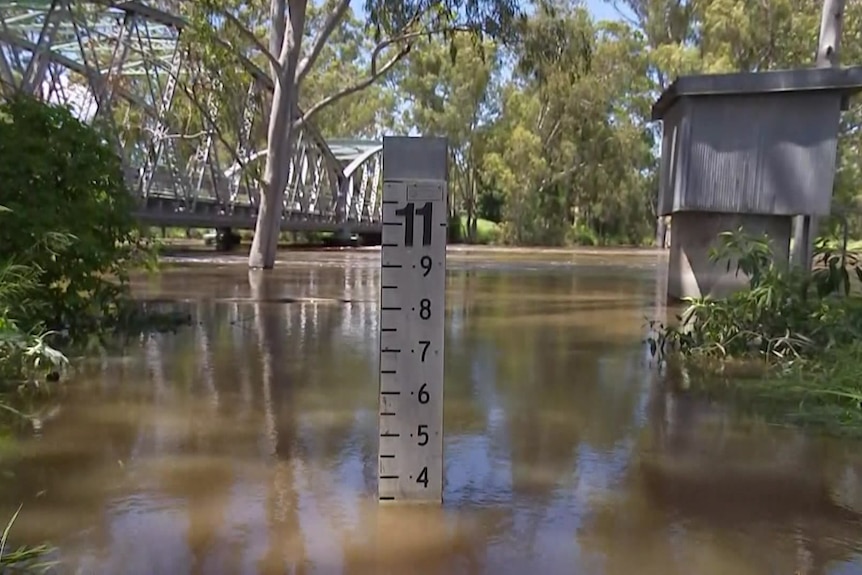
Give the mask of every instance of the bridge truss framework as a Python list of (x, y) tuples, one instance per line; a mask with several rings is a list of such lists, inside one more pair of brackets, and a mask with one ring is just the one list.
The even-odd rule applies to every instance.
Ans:
[[(68, 106), (82, 121), (102, 120), (114, 136), (114, 144), (122, 159), (128, 188), (139, 198), (138, 218), (153, 225), (228, 228), (254, 228), (258, 208), (265, 151), (255, 151), (265, 143), (267, 107), (274, 86), (269, 75), (249, 62), (228, 85), (200, 55), (183, 18), (137, 1), (79, 0), (0, 0), (0, 96), (20, 90), (52, 103)], [(290, 167), (284, 196), (282, 230), (325, 230), (374, 233), (380, 230), (381, 146), (378, 142), (339, 140), (327, 141), (308, 123), (297, 133), (292, 157), (283, 159)]]

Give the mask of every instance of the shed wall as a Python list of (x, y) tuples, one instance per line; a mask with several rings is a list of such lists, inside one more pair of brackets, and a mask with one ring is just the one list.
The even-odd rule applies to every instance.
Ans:
[(687, 104), (683, 101), (671, 108), (662, 120), (662, 142), (658, 205), (658, 215), (662, 216), (669, 215), (673, 211), (676, 182), (676, 165), (679, 154), (680, 121)]
[(661, 195), (665, 203), (672, 198), (674, 211), (706, 211), (732, 213), (787, 215), (803, 214), (829, 215), (836, 157), (837, 134), (840, 116), (840, 95), (835, 93), (809, 93), (684, 98), (682, 103), (687, 104), (683, 116), (668, 123), (676, 136), (679, 157), (671, 163), (667, 190)]

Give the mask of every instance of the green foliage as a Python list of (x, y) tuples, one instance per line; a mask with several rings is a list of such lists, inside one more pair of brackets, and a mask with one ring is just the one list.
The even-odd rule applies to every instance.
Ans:
[[(100, 130), (80, 123), (67, 109), (45, 105), (25, 96), (16, 96), (0, 104), (0, 189), (0, 203), (7, 208), (0, 216), (0, 262), (7, 264), (6, 273), (16, 275), (5, 286), (7, 302), (4, 313), (27, 333), (43, 324), (46, 329), (64, 330), (73, 335), (93, 328), (93, 321), (118, 318), (130, 266), (140, 262), (143, 244), (132, 216), (135, 201), (125, 188), (119, 159)], [(22, 268), (15, 263), (28, 266), (27, 281), (21, 281)]]
[(0, 537), (0, 572), (45, 572), (56, 563), (44, 561), (43, 557), (52, 551), (46, 544), (34, 547), (22, 546), (12, 550), (7, 549), (11, 530), (21, 511), (20, 505), (6, 525)]
[(730, 360), (690, 363), (677, 366), (667, 374), (676, 387), (709, 399), (731, 402), (736, 409), (751, 416), (764, 419), (774, 424), (806, 427), (824, 434), (862, 438), (862, 361), (862, 345), (856, 342), (846, 346), (834, 347), (814, 357), (801, 358), (766, 369), (756, 369), (752, 364), (736, 363)]
[[(367, 32), (365, 24), (349, 8), (340, 25), (320, 51), (316, 65), (304, 79), (300, 93), (300, 105), (302, 109), (308, 109), (329, 96), (363, 80), (367, 74), (366, 55), (374, 49), (374, 40)], [(327, 138), (378, 138), (383, 130), (391, 129), (396, 118), (392, 113), (396, 99), (396, 93), (382, 82), (372, 84), (362, 90), (342, 98), (320, 111), (314, 118), (314, 126)], [(306, 54), (320, 34), (333, 10), (332, 5), (325, 3), (308, 5), (304, 42)]]
[(768, 238), (757, 238), (746, 235), (740, 230), (721, 234), (719, 245), (711, 251), (712, 262), (726, 261), (728, 272), (734, 265), (737, 274), (747, 276), (749, 286), (725, 298), (687, 298), (688, 305), (675, 326), (653, 325), (658, 331), (649, 339), (653, 354), (664, 360), (670, 352), (677, 352), (684, 357), (741, 358), (760, 358), (784, 362), (805, 357), (814, 357), (836, 347), (848, 346), (862, 337), (862, 299), (851, 293), (851, 281), (862, 281), (862, 269), (857, 255), (837, 252), (822, 240), (815, 248), (816, 269), (808, 275), (781, 262), (776, 262)]
[(24, 389), (38, 388), (43, 380), (56, 380), (69, 363), (55, 345), (100, 346), (111, 335), (153, 328), (172, 328), (181, 322), (178, 318), (144, 312), (128, 296), (128, 273), (133, 265), (151, 263), (154, 255), (141, 236), (133, 218), (134, 201), (124, 186), (119, 160), (103, 130), (81, 124), (67, 110), (44, 104), (22, 95), (0, 102), (0, 202), (0, 383)]
[(411, 103), (402, 116), (403, 124), (419, 130), (423, 135), (447, 137), (451, 153), (450, 178), (453, 212), (466, 217), (462, 238), (469, 242), (478, 242), (478, 224), (483, 184), (480, 159), (486, 151), (487, 135), (495, 111), (493, 105), (495, 76), (499, 71), (499, 49), (493, 41), (477, 42), (468, 34), (459, 34), (452, 38), (450, 46), (456, 48), (457, 58), (452, 58), (448, 46), (431, 39), (418, 43), (407, 64), (393, 76), (392, 81)]
[[(474, 244), (484, 245), (495, 244), (499, 243), (502, 237), (500, 227), (494, 222), (480, 218), (475, 221), (475, 229), (472, 237), (469, 241)], [(449, 236), (448, 243), (462, 243), (467, 241), (468, 218), (465, 216), (458, 216), (456, 215), (449, 218), (448, 226)]]
[(862, 265), (857, 254), (837, 250), (826, 241), (819, 241), (815, 250), (816, 267), (809, 275), (775, 260), (768, 239), (748, 236), (739, 231), (721, 234), (719, 246), (710, 254), (714, 262), (725, 260), (748, 278), (748, 287), (721, 299), (705, 298), (689, 299), (687, 307), (675, 325), (667, 326), (653, 322), (648, 340), (653, 356), (670, 368), (669, 374), (697, 393), (735, 400), (739, 406), (776, 422), (812, 425), (831, 433), (862, 435), (862, 344), (862, 300), (855, 289), (862, 280)]
[[(522, 4), (514, 0), (411, 0), (407, 1), (381, 0), (366, 0), (365, 7), (376, 42), (383, 37), (400, 34), (420, 17), (424, 17), (429, 31), (443, 32), (446, 39), (453, 39), (451, 32), (455, 30), (469, 30), (475, 33), (502, 39), (511, 39), (514, 35), (523, 12)], [(447, 47), (457, 53), (457, 47), (452, 49), (453, 43)]]
[[(654, 236), (658, 167), (653, 154), (656, 126), (650, 124), (649, 107), (659, 92), (681, 73), (763, 70), (812, 65), (822, 4), (805, 0), (779, 0), (753, 7), (743, 0), (708, 0), (700, 2), (669, 0), (621, 0), (612, 2), (634, 17), (623, 22), (596, 22), (580, 3), (539, 0), (532, 3), (527, 20), (516, 27), (517, 40), (505, 46), (495, 45), (495, 56), (482, 65), (474, 61), (469, 48), (458, 43), (458, 59), (450, 67), (428, 65), (445, 57), (445, 46), (422, 47), (409, 56), (409, 65), (393, 83), (412, 107), (404, 128), (448, 136), (460, 148), (465, 126), (473, 154), (466, 161), (473, 166), (475, 189), (469, 194), (458, 193), (453, 204), (458, 212), (465, 213), (474, 199), (481, 216), (501, 223), (505, 241), (518, 244), (649, 244)], [(858, 206), (862, 191), (859, 151), (862, 147), (862, 108), (857, 104), (843, 115), (835, 198), (842, 207)], [(847, 3), (841, 60), (852, 64), (862, 58), (862, 4)], [(480, 124), (470, 123), (474, 108), (464, 98), (486, 73), (491, 71)], [(862, 234), (862, 215), (850, 229), (855, 234)], [(825, 221), (824, 232), (834, 230), (840, 222)]]
[(579, 6), (540, 4), (523, 33), (523, 50), (517, 54), (517, 81), (502, 89), (502, 114), (490, 152), (485, 158), (486, 180), (505, 193), (506, 238), (513, 243), (557, 245), (590, 236), (619, 238), (626, 243), (639, 243), (652, 226), (653, 182), (652, 134), (646, 127), (646, 64), (641, 39), (624, 25), (593, 22), (586, 10)]
[(41, 332), (42, 326), (37, 320), (30, 319), (28, 328), (22, 329), (14, 317), (29, 318), (40, 308), (32, 298), (32, 294), (38, 293), (38, 275), (34, 267), (16, 264), (0, 262), (0, 383), (15, 383), (20, 384), (34, 381), (49, 374), (62, 371), (68, 364), (66, 357), (47, 343), (46, 338), (54, 334), (50, 332)]
[[(446, 135), (453, 152), (452, 172), (453, 209), (467, 217), (466, 230), (471, 241), (477, 241), (479, 216), (500, 223), (501, 240), (518, 244), (560, 245), (592, 237), (636, 244), (652, 233), (651, 135), (643, 124), (648, 107), (642, 94), (631, 89), (648, 87), (641, 41), (621, 24), (596, 24), (582, 6), (541, 1), (532, 15), (518, 29), (517, 41), (508, 46), (487, 42), (478, 45), (466, 36), (452, 40), (459, 55), (453, 62), (443, 45), (428, 43), (410, 55), (408, 65), (392, 79), (411, 104), (403, 119), (406, 128), (425, 134)], [(508, 64), (514, 64), (514, 76), (508, 77)]]

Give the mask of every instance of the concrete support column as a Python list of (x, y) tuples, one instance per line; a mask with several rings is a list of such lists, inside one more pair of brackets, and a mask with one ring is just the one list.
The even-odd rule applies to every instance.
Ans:
[(234, 233), (231, 228), (218, 228), (216, 231), (216, 238), (215, 243), (217, 251), (230, 251), (239, 245), (240, 241), (240, 236)]
[(748, 280), (745, 276), (736, 274), (736, 263), (732, 262), (728, 272), (726, 261), (712, 263), (709, 257), (710, 249), (718, 244), (718, 237), (722, 232), (737, 230), (741, 225), (747, 234), (757, 236), (765, 233), (771, 241), (775, 262), (788, 262), (792, 219), (788, 216), (687, 211), (673, 213), (673, 223), (671, 227), (671, 242), (669, 258), (667, 292), (669, 297), (677, 299), (688, 297), (724, 297), (747, 285)]
[(333, 235), (333, 241), (338, 245), (349, 245), (351, 242), (351, 233), (346, 227), (342, 227), (337, 230)]
[(668, 218), (664, 216), (660, 216), (657, 218), (656, 235), (656, 245), (661, 249), (667, 249), (668, 245)]
[(813, 249), (818, 231), (818, 218), (814, 216), (802, 215), (794, 217), (793, 234), (793, 247), (791, 253), (791, 262), (800, 267), (805, 271), (809, 271), (811, 267), (813, 258)]

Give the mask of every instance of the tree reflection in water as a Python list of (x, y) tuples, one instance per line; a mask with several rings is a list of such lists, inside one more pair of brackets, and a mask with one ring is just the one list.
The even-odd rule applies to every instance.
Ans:
[(829, 566), (850, 562), (862, 539), (855, 515), (838, 505), (835, 492), (860, 465), (852, 447), (756, 427), (663, 393), (644, 361), (642, 319), (652, 311), (655, 292), (651, 256), (579, 256), (560, 261), (532, 255), (528, 265), (501, 258), (453, 264), (447, 286), (445, 501), (443, 508), (387, 509), (376, 504), (378, 256), (374, 255), (290, 254), (297, 260), (271, 273), (257, 274), (240, 265), (173, 268), (138, 289), (144, 297), (183, 298), (196, 324), (175, 335), (153, 336), (127, 355), (91, 362), (65, 396), (57, 417), (46, 424), (40, 437), (22, 442), (17, 458), (3, 463), (15, 475), (0, 491), (0, 513), (25, 505), (15, 532), (26, 542), (53, 540), (71, 572), (92, 573), (540, 573), (665, 574), (829, 573)]

